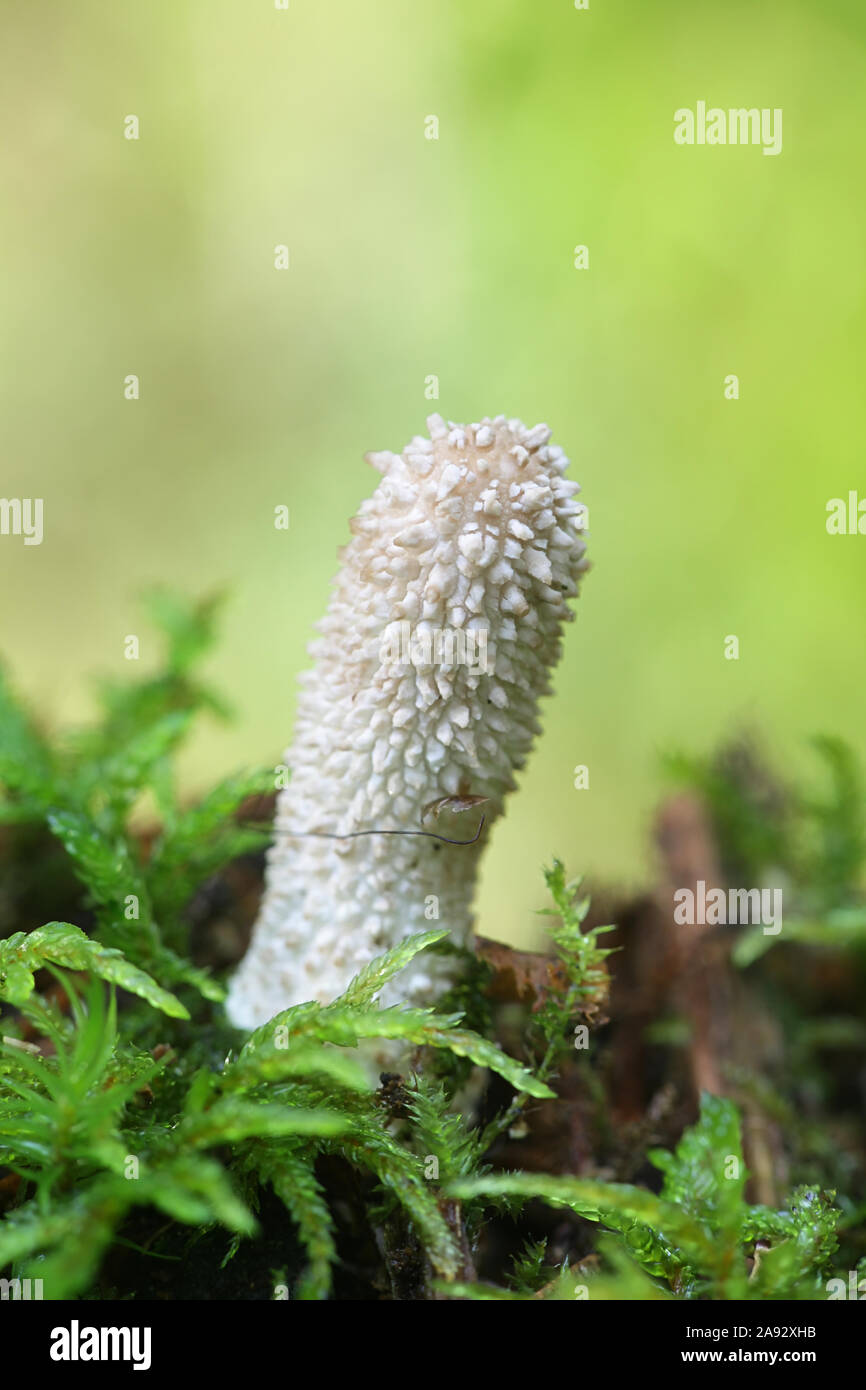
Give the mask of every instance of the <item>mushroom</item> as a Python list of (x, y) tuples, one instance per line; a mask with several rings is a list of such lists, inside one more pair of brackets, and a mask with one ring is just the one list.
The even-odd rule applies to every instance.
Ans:
[[(412, 933), (439, 924), (461, 945), (469, 938), (477, 865), (490, 830), (539, 730), (537, 708), (560, 652), (561, 629), (584, 568), (583, 506), (573, 499), (580, 487), (563, 476), (568, 461), (543, 424), (531, 429), (502, 415), (466, 427), (432, 416), (427, 421), (429, 437), (415, 437), (402, 453), (380, 452), (365, 457), (384, 477), (353, 521), (326, 615), (309, 650), (316, 664), (302, 679), (294, 742), (284, 757), (292, 778), (279, 792), (263, 900), (249, 950), (231, 982), (227, 1008), (234, 1025), (252, 1029), (298, 1001), (331, 1001), (370, 960)], [(426, 1005), (451, 984), (456, 968), (452, 955), (419, 956), (386, 990), (382, 1001)]]

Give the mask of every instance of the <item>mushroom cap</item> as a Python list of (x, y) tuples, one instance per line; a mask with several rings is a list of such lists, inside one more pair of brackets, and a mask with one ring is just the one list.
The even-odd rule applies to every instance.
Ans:
[[(310, 648), (316, 664), (303, 676), (294, 743), (285, 755), (293, 777), (279, 797), (266, 893), (252, 946), (233, 981), (229, 1009), (236, 1023), (254, 1026), (291, 1003), (335, 997), (361, 966), (408, 934), (441, 924), (461, 943), (468, 936), (477, 863), (489, 830), (539, 729), (538, 707), (559, 654), (562, 624), (573, 616), (568, 605), (584, 568), (583, 507), (573, 499), (579, 485), (563, 476), (569, 461), (542, 424), (532, 428), (501, 415), (465, 427), (433, 415), (428, 420), (429, 438), (415, 437), (400, 454), (382, 452), (366, 455), (383, 478), (354, 518), (326, 615)], [(453, 962), (427, 952), (393, 983), (391, 997), (427, 1003), (451, 980)], [(446, 845), (432, 838), (367, 835), (370, 830), (433, 830), (452, 839), (469, 840), (478, 827), (480, 797), (486, 821), (483, 834), (471, 845)], [(429, 807), (451, 797), (460, 809), (429, 826)], [(298, 838), (311, 832), (363, 838)]]

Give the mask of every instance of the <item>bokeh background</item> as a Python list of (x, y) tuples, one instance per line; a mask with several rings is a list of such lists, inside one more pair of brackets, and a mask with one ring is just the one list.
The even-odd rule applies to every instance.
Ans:
[[(589, 505), (592, 562), (537, 751), (488, 854), (479, 908), (485, 934), (528, 941), (544, 896), (539, 866), (557, 852), (572, 870), (633, 886), (647, 873), (661, 753), (677, 746), (701, 752), (743, 725), (758, 731), (784, 768), (809, 767), (808, 734), (841, 733), (864, 754), (866, 538), (826, 534), (826, 500), (866, 486), (863, 450), (865, 15), (862, 0), (768, 0), (696, 5), (693, 0), (592, 0), (586, 12), (563, 0), (290, 0), (285, 12), (268, 0), (32, 0), (0, 6), (2, 225), (2, 495), (45, 498), (45, 542), (37, 548), (0, 536), (0, 649), (39, 716), (66, 725), (87, 717), (96, 673), (121, 673), (125, 635), (140, 634), (144, 668), (157, 661), (136, 597), (157, 581), (191, 592), (229, 589), (223, 641), (207, 672), (236, 705), (236, 723), (202, 727), (184, 763), (190, 795), (233, 767), (276, 762), (291, 733), (297, 676), (354, 510), (377, 480), (360, 456), (367, 448), (401, 448), (433, 407), (456, 421), (501, 412), (551, 424)], [(674, 109), (707, 105), (783, 108), (783, 152), (775, 159), (752, 147), (681, 148), (672, 141)], [(273, 529), (274, 506), (290, 507), (290, 531)], [(590, 790), (573, 789), (574, 765), (590, 767)], [(740, 400), (724, 399), (726, 374), (740, 376)], [(274, 269), (274, 246), (290, 247), (290, 270)], [(124, 399), (126, 375), (140, 376), (140, 400)], [(740, 660), (724, 660), (726, 635), (739, 636)], [(589, 269), (574, 269), (574, 245), (589, 246)], [(124, 117), (138, 115), (140, 139), (124, 139)], [(437, 375), (440, 400), (425, 400), (425, 378)], [(439, 118), (439, 140), (425, 139), (427, 116)]]

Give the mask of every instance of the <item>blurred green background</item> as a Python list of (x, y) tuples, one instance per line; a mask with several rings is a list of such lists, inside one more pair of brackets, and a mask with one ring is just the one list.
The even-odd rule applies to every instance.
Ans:
[[(2, 495), (45, 498), (45, 540), (38, 548), (0, 536), (1, 647), (19, 686), (44, 718), (67, 724), (88, 714), (94, 673), (120, 673), (125, 634), (141, 635), (143, 667), (157, 660), (136, 596), (156, 581), (197, 592), (229, 588), (223, 643), (208, 672), (237, 706), (236, 724), (202, 728), (185, 762), (191, 794), (234, 766), (276, 762), (291, 734), (296, 679), (354, 510), (378, 479), (360, 458), (367, 448), (401, 448), (433, 408), (458, 421), (501, 412), (550, 423), (585, 491), (592, 563), (537, 750), (485, 862), (480, 930), (527, 941), (544, 897), (539, 868), (556, 851), (573, 869), (633, 885), (647, 873), (660, 752), (678, 745), (701, 750), (744, 724), (760, 730), (784, 768), (810, 760), (803, 739), (814, 730), (843, 734), (864, 754), (866, 538), (826, 534), (825, 502), (866, 484), (863, 459), (865, 13), (861, 0), (716, 3), (593, 0), (583, 13), (569, 0), (295, 0), (282, 12), (269, 0), (60, 0), (2, 4)], [(672, 141), (674, 109), (707, 105), (783, 108), (783, 153), (772, 159), (755, 147), (681, 148)], [(574, 765), (589, 765), (590, 791), (573, 790)], [(273, 508), (290, 506), (289, 533), (274, 530)], [(140, 376), (141, 399), (124, 400), (124, 377)], [(726, 374), (740, 376), (740, 400), (724, 399)], [(589, 246), (589, 270), (573, 268), (575, 244)], [(290, 270), (273, 268), (278, 243), (290, 247)], [(740, 660), (724, 660), (726, 635), (739, 636)], [(140, 140), (124, 139), (124, 117), (139, 117)], [(424, 399), (429, 374), (440, 381), (439, 402)], [(439, 118), (439, 140), (425, 139), (426, 116)]]

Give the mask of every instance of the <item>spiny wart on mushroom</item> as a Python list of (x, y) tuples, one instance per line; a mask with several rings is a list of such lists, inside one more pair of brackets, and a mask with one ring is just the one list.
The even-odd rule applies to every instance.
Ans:
[[(292, 781), (279, 794), (265, 893), (251, 946), (232, 982), (227, 1009), (235, 1025), (255, 1028), (289, 1005), (312, 999), (325, 1002), (339, 994), (358, 970), (401, 939), (439, 922), (461, 944), (468, 937), (477, 864), (489, 831), (540, 727), (536, 712), (559, 654), (561, 633), (584, 564), (583, 507), (573, 499), (580, 487), (563, 476), (568, 461), (543, 424), (531, 429), (502, 415), (466, 427), (432, 416), (428, 420), (429, 438), (415, 437), (403, 452), (366, 455), (384, 479), (355, 516), (327, 613), (309, 650), (316, 664), (302, 679), (294, 742), (286, 755)], [(425, 953), (390, 988), (392, 997), (427, 1005), (452, 982), (452, 959)], [(453, 798), (447, 838), (472, 840), (484, 811), (484, 831), (470, 844), (451, 845), (433, 838), (376, 835), (341, 840), (300, 836), (421, 828)], [(394, 641), (408, 627), (412, 643)]]

